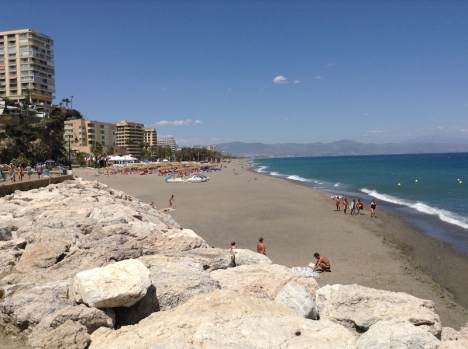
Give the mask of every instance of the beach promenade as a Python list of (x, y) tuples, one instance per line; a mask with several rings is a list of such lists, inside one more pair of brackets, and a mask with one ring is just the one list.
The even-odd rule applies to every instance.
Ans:
[[(313, 253), (318, 252), (328, 257), (331, 262), (332, 273), (322, 273), (318, 282), (321, 286), (328, 284), (357, 284), (374, 288), (408, 293), (421, 298), (433, 300), (444, 325), (458, 329), (468, 322), (468, 314), (462, 306), (468, 304), (467, 281), (460, 271), (467, 270), (468, 264), (467, 258), (433, 239), (423, 236), (416, 230), (388, 212), (379, 211), (376, 219), (370, 217), (369, 206), (358, 216), (351, 216), (335, 210), (335, 205), (329, 194), (298, 183), (252, 172), (242, 166), (241, 160), (229, 164), (219, 172), (206, 173), (211, 177), (210, 182), (193, 184), (166, 183), (163, 176), (153, 175), (126, 175), (96, 176), (95, 170), (76, 169), (73, 174), (87, 180), (96, 180), (154, 205), (158, 210), (169, 207), (168, 198), (173, 194), (175, 210), (168, 212), (182, 227), (192, 229), (214, 247), (229, 248), (231, 242), (235, 241), (238, 247), (255, 250), (259, 236), (263, 237), (268, 257), (275, 263), (290, 266), (305, 266), (314, 261)], [(418, 266), (423, 266), (432, 276), (425, 275)]]

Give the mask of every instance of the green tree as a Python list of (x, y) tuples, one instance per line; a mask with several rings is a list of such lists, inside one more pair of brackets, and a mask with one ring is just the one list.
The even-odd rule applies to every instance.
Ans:
[(94, 141), (91, 145), (90, 149), (93, 154), (95, 157), (99, 157), (103, 155), (103, 148), (101, 143), (96, 141)]

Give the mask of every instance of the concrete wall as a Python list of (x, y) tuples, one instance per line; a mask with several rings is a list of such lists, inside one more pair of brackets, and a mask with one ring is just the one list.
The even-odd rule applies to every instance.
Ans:
[(23, 182), (16, 182), (11, 185), (9, 180), (7, 185), (4, 184), (8, 182), (0, 182), (0, 198), (5, 196), (13, 193), (17, 190), (25, 191), (39, 188), (48, 186), (49, 184), (53, 184), (62, 182), (66, 180), (74, 180), (73, 175), (62, 175), (62, 176), (46, 178)]

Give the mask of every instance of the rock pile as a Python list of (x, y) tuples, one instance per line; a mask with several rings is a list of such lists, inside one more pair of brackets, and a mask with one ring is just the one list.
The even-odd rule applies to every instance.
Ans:
[(237, 348), (388, 348), (392, 347), (445, 348), (468, 348), (468, 327), (458, 331), (442, 327), (432, 301), (419, 299), (410, 295), (366, 288), (356, 285), (338, 285), (319, 287), (316, 281), (283, 266), (273, 264), (267, 257), (247, 250), (232, 251), (212, 248), (191, 230), (181, 228), (171, 217), (132, 197), (99, 183), (75, 180), (25, 192), (17, 192), (0, 199), (0, 326), (9, 334), (35, 348)]

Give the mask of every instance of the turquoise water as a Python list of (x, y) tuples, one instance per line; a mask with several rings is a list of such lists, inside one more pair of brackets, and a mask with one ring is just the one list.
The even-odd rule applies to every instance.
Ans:
[(322, 157), (280, 158), (255, 159), (256, 171), (287, 179), (300, 181), (322, 190), (351, 199), (361, 199), (368, 205), (372, 199), (376, 199), (379, 207), (391, 210), (419, 228), (429, 235), (444, 240), (463, 252), (468, 253), (468, 153), (451, 153), (447, 154), (420, 154)]

